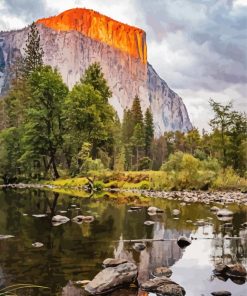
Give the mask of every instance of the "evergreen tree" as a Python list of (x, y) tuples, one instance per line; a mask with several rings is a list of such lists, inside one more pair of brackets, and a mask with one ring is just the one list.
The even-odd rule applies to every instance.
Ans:
[(143, 125), (143, 116), (141, 107), (140, 100), (138, 96), (135, 96), (132, 106), (131, 110), (133, 119), (133, 123), (134, 127), (138, 124)]
[(99, 91), (102, 97), (105, 101), (107, 104), (110, 97), (111, 99), (112, 93), (105, 78), (101, 67), (99, 63), (95, 62), (96, 63), (91, 64), (86, 70), (84, 75), (81, 80), (81, 83), (90, 85), (95, 89), (93, 90)]
[(151, 157), (151, 147), (154, 137), (154, 131), (153, 116), (150, 108), (148, 108), (145, 113), (144, 128), (145, 126), (145, 155), (149, 157)]
[(24, 48), (25, 53), (24, 62), (24, 72), (25, 76), (27, 76), (38, 68), (43, 65), (43, 57), (44, 53), (42, 47), (41, 49), (40, 40), (40, 36), (37, 28), (35, 23), (33, 22), (30, 27), (30, 31), (29, 31), (25, 49)]
[(142, 148), (144, 148), (145, 144), (144, 139), (145, 141), (144, 129), (142, 124), (139, 123), (135, 125), (134, 132), (132, 138), (132, 144), (134, 149), (136, 153), (136, 169), (139, 170), (139, 161), (142, 156)]

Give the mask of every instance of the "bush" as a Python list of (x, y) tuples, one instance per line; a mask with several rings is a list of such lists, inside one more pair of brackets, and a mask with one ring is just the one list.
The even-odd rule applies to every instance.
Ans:
[(167, 184), (169, 189), (174, 189), (178, 190), (185, 189), (207, 189), (211, 186), (215, 179), (220, 168), (218, 161), (216, 159), (200, 160), (194, 157), (190, 154), (179, 152), (175, 152), (177, 153), (171, 155), (166, 163), (163, 164), (161, 170), (165, 171), (169, 176), (167, 179)]

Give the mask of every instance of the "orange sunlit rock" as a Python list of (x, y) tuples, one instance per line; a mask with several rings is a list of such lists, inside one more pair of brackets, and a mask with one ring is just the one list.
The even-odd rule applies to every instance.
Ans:
[(55, 30), (66, 31), (75, 30), (91, 38), (105, 43), (130, 54), (130, 55), (140, 59), (143, 63), (147, 64), (147, 56), (146, 35), (144, 31), (138, 28), (127, 25), (116, 21), (106, 16), (100, 14), (92, 10), (77, 8), (63, 12), (57, 16), (41, 19), (40, 18), (37, 22)]

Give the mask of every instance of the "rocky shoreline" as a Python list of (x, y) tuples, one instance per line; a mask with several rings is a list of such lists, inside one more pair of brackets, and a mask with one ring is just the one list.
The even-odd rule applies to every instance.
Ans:
[[(106, 192), (117, 193), (127, 193), (131, 194), (142, 195), (146, 197), (155, 198), (162, 198), (170, 200), (175, 200), (187, 203), (194, 203), (196, 202), (208, 204), (212, 203), (229, 204), (235, 203), (241, 205), (247, 205), (247, 193), (239, 191), (169, 191), (155, 191), (151, 190), (131, 189), (112, 188), (110, 189), (102, 189)], [(0, 189), (39, 189), (54, 190), (58, 189), (73, 190), (84, 191), (84, 187), (73, 186), (67, 187), (48, 184), (30, 184), (20, 183), (18, 184), (0, 185)]]

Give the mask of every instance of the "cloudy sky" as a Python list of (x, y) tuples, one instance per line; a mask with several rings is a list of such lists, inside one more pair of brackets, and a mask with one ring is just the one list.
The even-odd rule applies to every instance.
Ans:
[(108, 0), (0, 0), (0, 30), (6, 30), (20, 28), (41, 17), (54, 15), (66, 9), (77, 7), (91, 8), (120, 21), (143, 28), (147, 32), (148, 50), (148, 58), (150, 62), (165, 81), (183, 98), (188, 110), (192, 123), (200, 128), (208, 128), (207, 123), (211, 115), (208, 100), (212, 98), (220, 102), (225, 103), (232, 100), (236, 109), (247, 112), (247, 0)]

